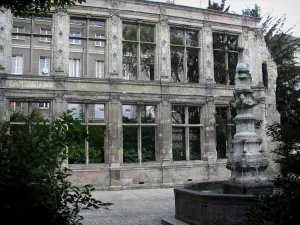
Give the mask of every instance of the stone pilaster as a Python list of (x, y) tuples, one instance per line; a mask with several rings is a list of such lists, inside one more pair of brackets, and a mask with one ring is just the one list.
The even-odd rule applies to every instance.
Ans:
[(108, 117), (108, 145), (109, 153), (108, 151), (109, 157), (109, 162), (113, 168), (114, 165), (115, 166), (119, 166), (122, 162), (123, 164), (123, 149), (122, 118), (122, 105), (120, 101), (120, 96), (118, 95), (111, 95), (110, 98), (108, 105), (109, 112)]
[(158, 141), (159, 143), (158, 154), (156, 154), (158, 157), (157, 161), (161, 163), (163, 164), (161, 165), (167, 164), (172, 161), (172, 128), (171, 109), (171, 105), (169, 101), (168, 97), (163, 97), (162, 100), (159, 105), (158, 112), (158, 116), (157, 120), (158, 124)]
[(170, 29), (168, 23), (168, 17), (165, 15), (166, 11), (161, 9), (162, 15), (160, 15), (160, 20), (158, 24), (157, 25), (157, 51), (156, 53), (158, 65), (158, 77), (163, 81), (170, 81), (171, 79), (171, 66), (170, 45)]
[(52, 115), (53, 119), (58, 118), (65, 112), (67, 112), (68, 109), (67, 102), (64, 97), (64, 94), (62, 93), (57, 93), (54, 98), (52, 102), (51, 109), (52, 107)]
[(120, 18), (120, 14), (119, 3), (118, 1), (112, 1), (111, 4), (110, 13), (110, 17), (107, 21), (107, 29), (107, 42), (109, 55), (108, 56), (108, 73), (110, 78), (116, 79), (120, 78), (121, 80), (123, 76), (122, 67), (122, 22)]
[(53, 65), (53, 69), (52, 73), (56, 76), (67, 76), (69, 71), (69, 40), (70, 20), (69, 16), (66, 12), (60, 11), (56, 12), (58, 13), (53, 14), (52, 33), (52, 45)]
[(204, 76), (200, 77), (200, 82), (203, 83), (204, 83), (207, 78), (212, 78), (214, 81), (214, 72), (213, 49), (213, 38), (211, 26), (211, 22), (209, 21), (209, 17), (210, 16), (206, 15), (204, 17), (205, 20), (203, 22), (202, 42), (203, 56), (203, 75)]
[(2, 11), (4, 12), (0, 11), (0, 74), (3, 73), (10, 73), (10, 65), (12, 50), (12, 36), (11, 34), (12, 30), (13, 18), (11, 12), (8, 10), (4, 10)]
[(6, 99), (4, 90), (1, 90), (0, 88), (0, 121), (9, 121), (10, 117), (9, 119), (9, 112), (10, 108), (9, 101)]

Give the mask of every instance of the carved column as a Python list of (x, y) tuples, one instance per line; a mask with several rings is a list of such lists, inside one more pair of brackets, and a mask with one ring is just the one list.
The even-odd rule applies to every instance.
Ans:
[(161, 10), (162, 15), (160, 15), (160, 21), (157, 25), (157, 51), (156, 55), (158, 68), (158, 78), (163, 81), (170, 81), (171, 79), (171, 66), (170, 45), (170, 29), (168, 23), (168, 16), (166, 16), (166, 10), (162, 7)]
[(122, 22), (120, 18), (119, 2), (117, 1), (113, 1), (112, 4), (110, 11), (110, 18), (107, 20), (108, 24), (107, 30), (108, 36), (107, 40), (108, 48), (108, 73), (110, 78), (116, 79), (120, 78), (121, 80), (123, 76), (122, 73)]
[(10, 65), (12, 50), (12, 36), (11, 34), (12, 30), (13, 18), (11, 12), (8, 10), (2, 11), (4, 12), (0, 11), (0, 74), (3, 73), (10, 73)]
[(203, 55), (203, 65), (204, 63), (202, 77), (200, 77), (200, 82), (203, 83), (204, 83), (206, 79), (213, 79), (214, 82), (214, 69), (213, 64), (214, 66), (213, 53), (213, 38), (211, 26), (211, 22), (209, 20), (209, 15), (205, 14), (204, 16), (203, 27), (202, 37), (203, 41), (202, 43)]
[(59, 11), (53, 15), (52, 32), (52, 42), (53, 68), (53, 74), (56, 76), (67, 76), (69, 72), (69, 40), (70, 20), (69, 16), (66, 12), (60, 11)]

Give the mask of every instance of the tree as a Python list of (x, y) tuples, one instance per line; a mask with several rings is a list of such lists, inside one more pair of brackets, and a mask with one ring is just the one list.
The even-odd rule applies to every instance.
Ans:
[(35, 15), (42, 15), (46, 14), (53, 8), (60, 8), (64, 9), (67, 5), (69, 7), (74, 5), (77, 3), (81, 4), (87, 0), (37, 0), (39, 1), (33, 0), (15, 0), (11, 1), (7, 0), (1, 0), (0, 5), (0, 10), (1, 8), (5, 10), (9, 9), (16, 16), (25, 17)]
[(213, 2), (212, 4), (211, 1), (211, 0), (208, 1), (208, 5), (207, 9), (215, 10), (225, 12), (229, 12), (230, 8), (230, 6), (229, 6), (226, 8), (225, 9), (226, 0), (221, 0), (221, 4)]
[(91, 197), (91, 192), (94, 190), (91, 185), (86, 185), (81, 192), (78, 187), (72, 185), (68, 178), (71, 174), (71, 171), (63, 166), (67, 156), (66, 147), (74, 144), (78, 144), (83, 140), (88, 137), (85, 128), (81, 125), (79, 120), (73, 119), (71, 115), (64, 113), (62, 117), (51, 122), (41, 117), (38, 112), (34, 111), (29, 117), (22, 116), (17, 117), (25, 123), (22, 125), (12, 125), (5, 121), (0, 123), (0, 194), (1, 198), (0, 205), (3, 220), (15, 224), (21, 221), (26, 224), (36, 225), (41, 224), (52, 225), (56, 224), (65, 225), (70, 225), (81, 224), (80, 222), (83, 218), (80, 214), (82, 209), (98, 208), (109, 204), (98, 201)]
[(260, 8), (256, 3), (253, 9), (248, 8), (243, 10), (242, 9), (242, 14), (248, 16), (256, 17), (260, 17)]

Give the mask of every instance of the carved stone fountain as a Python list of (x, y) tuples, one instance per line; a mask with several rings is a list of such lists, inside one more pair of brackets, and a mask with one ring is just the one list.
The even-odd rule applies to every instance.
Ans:
[(273, 184), (267, 180), (263, 173), (270, 163), (260, 147), (262, 141), (255, 132), (255, 119), (253, 113), (254, 106), (258, 104), (253, 95), (252, 84), (252, 79), (248, 67), (243, 58), (243, 48), (238, 48), (239, 55), (235, 78), (235, 89), (234, 93), (237, 116), (234, 118), (236, 126), (236, 133), (232, 141), (233, 147), (229, 155), (226, 167), (231, 171), (231, 176), (229, 180), (225, 181), (201, 182), (197, 182), (187, 185), (183, 188), (174, 188), (175, 198), (175, 218), (166, 217), (162, 219), (162, 224), (168, 225), (172, 224), (211, 225), (225, 224), (236, 225), (248, 224), (245, 215), (245, 208), (249, 206), (254, 200), (254, 194), (272, 194), (273, 190)]

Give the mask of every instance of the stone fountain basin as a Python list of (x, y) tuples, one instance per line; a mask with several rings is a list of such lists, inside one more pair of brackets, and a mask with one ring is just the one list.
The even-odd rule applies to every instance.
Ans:
[(175, 218), (188, 224), (193, 225), (239, 225), (246, 224), (247, 220), (245, 216), (245, 209), (251, 205), (254, 201), (254, 195), (242, 194), (222, 194), (223, 190), (222, 185), (228, 181), (217, 181), (213, 182), (198, 182), (186, 184), (183, 188), (174, 188), (175, 200)]

